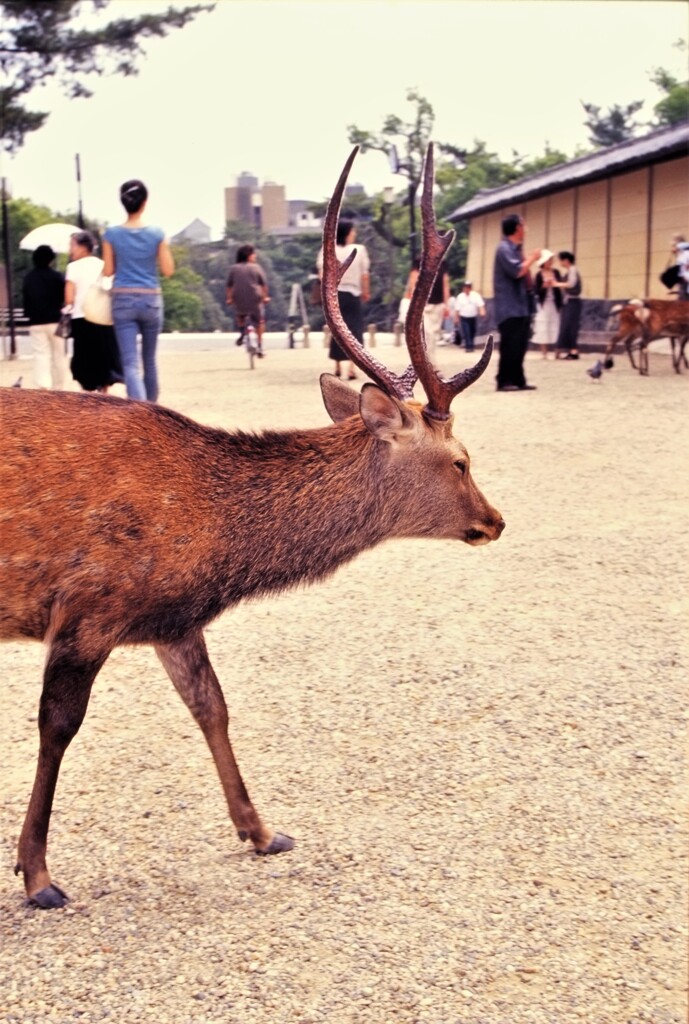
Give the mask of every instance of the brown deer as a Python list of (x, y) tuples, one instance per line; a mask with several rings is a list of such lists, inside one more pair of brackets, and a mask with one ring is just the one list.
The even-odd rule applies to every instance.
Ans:
[[(62, 757), (84, 719), (93, 682), (115, 645), (150, 643), (208, 742), (239, 839), (251, 841), (258, 855), (291, 850), (294, 840), (264, 825), (248, 796), (229, 742), (227, 706), (206, 650), (202, 629), (222, 611), (242, 600), (322, 578), (364, 550), (389, 537), (439, 537), (477, 545), (498, 539), (506, 524), (472, 481), (468, 452), (452, 434), (451, 400), (483, 374), (492, 353), (491, 338), (476, 366), (442, 379), (427, 360), (422, 330), (422, 311), (437, 271), (454, 233), (437, 233), (432, 205), (433, 163), (429, 147), (422, 204), (424, 256), (406, 327), (412, 365), (399, 377), (383, 366), (352, 337), (340, 316), (335, 235), (342, 195), (356, 149), (348, 160), (329, 206), (324, 227), (323, 299), (327, 323), (353, 361), (373, 379), (358, 393), (326, 373), (321, 379), (322, 397), (334, 424), (322, 428), (255, 435), (211, 429), (157, 405), (106, 396), (2, 389), (3, 453), (1, 475), (0, 637), (44, 640), (48, 647), (39, 712), (40, 743), (35, 781), (18, 846), (17, 873), (22, 872), (29, 901), (41, 908), (62, 907), (68, 897), (51, 879), (45, 860), (49, 820)], [(425, 407), (411, 398), (417, 374), (428, 395)]]
[[(648, 346), (651, 341), (667, 336), (671, 343), (672, 365), (676, 373), (680, 373), (682, 365), (689, 367), (684, 350), (689, 339), (689, 302), (676, 300), (655, 300), (647, 299), (614, 306), (609, 313), (619, 317), (617, 330), (608, 345), (605, 354), (606, 362), (610, 362), (616, 346), (622, 341), (625, 345), (632, 367), (642, 375), (648, 375)], [(639, 366), (634, 359), (634, 347), (639, 349)]]

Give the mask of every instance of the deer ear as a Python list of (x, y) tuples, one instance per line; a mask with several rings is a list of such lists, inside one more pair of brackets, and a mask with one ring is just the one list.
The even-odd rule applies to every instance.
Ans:
[(391, 443), (398, 442), (408, 437), (415, 432), (417, 422), (402, 402), (389, 395), (374, 384), (365, 384), (359, 397), (359, 412), (368, 430), (375, 438)]
[(325, 407), (332, 420), (337, 423), (359, 413), (359, 394), (354, 390), (329, 373), (323, 373), (320, 378), (321, 391)]

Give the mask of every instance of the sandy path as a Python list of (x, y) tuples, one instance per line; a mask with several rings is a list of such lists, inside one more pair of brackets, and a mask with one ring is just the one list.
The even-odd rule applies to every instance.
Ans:
[[(580, 363), (528, 362), (535, 394), (496, 395), (491, 374), (456, 401), (457, 433), (470, 449), (476, 480), (508, 521), (501, 542), (479, 549), (430, 540), (390, 543), (359, 558), (321, 586), (235, 609), (208, 629), (209, 649), (231, 707), (235, 750), (256, 804), (269, 822), (297, 837), (297, 848), (283, 857), (258, 860), (235, 840), (203, 741), (149, 649), (116, 650), (100, 675), (85, 724), (65, 759), (53, 817), (50, 854), (54, 877), (74, 898), (68, 909), (44, 914), (25, 907), (11, 869), (33, 773), (42, 651), (39, 645), (4, 645), (0, 705), (3, 782), (0, 801), (0, 1021), (217, 1023), (249, 1020), (389, 1024), (679, 1024), (686, 1019), (686, 735), (687, 623), (688, 375), (675, 376), (668, 358), (653, 351), (650, 377), (643, 380), (622, 363), (594, 385)], [(161, 355), (162, 401), (206, 423), (245, 428), (308, 426), (325, 423), (316, 377), (327, 365), (323, 348), (275, 351), (251, 374), (240, 350)], [(439, 362), (454, 369), (467, 360), (457, 349), (440, 349)], [(20, 364), (0, 363), (0, 384), (12, 383)], [(403, 351), (389, 348), (379, 354), (401, 367)]]

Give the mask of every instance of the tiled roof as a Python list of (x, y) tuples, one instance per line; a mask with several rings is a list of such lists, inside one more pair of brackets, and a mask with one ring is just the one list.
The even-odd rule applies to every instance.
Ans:
[(447, 219), (452, 222), (468, 219), (495, 209), (605, 177), (611, 174), (689, 152), (689, 120), (670, 127), (659, 129), (644, 136), (621, 143), (546, 169), (533, 175), (494, 189), (482, 190), (452, 213)]

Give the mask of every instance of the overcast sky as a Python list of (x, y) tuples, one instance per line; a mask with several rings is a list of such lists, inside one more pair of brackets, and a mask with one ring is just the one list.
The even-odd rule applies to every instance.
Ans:
[[(67, 101), (53, 84), (32, 94), (31, 108), (52, 111), (45, 127), (30, 135), (21, 152), (2, 167), (15, 197), (25, 197), (56, 210), (77, 209), (74, 154), (81, 154), (83, 207), (87, 215), (109, 223), (122, 220), (117, 188), (125, 178), (140, 177), (150, 186), (149, 219), (173, 235), (198, 216), (220, 237), (224, 224), (224, 190), (243, 171), (286, 185), (288, 198), (319, 200), (329, 195), (349, 151), (347, 125), (377, 130), (389, 112), (408, 118), (413, 108), (405, 99), (407, 88), (414, 87), (430, 100), (436, 115), (434, 138), (467, 147), (478, 138), (503, 157), (541, 154), (546, 142), (570, 155), (588, 142), (580, 100), (603, 106), (646, 100), (640, 116), (649, 120), (660, 94), (647, 77), (654, 67), (663, 65), (684, 78), (686, 57), (672, 45), (687, 34), (687, 3), (658, 0), (480, 0), (350, 0), (344, 3), (327, 0), (219, 0), (215, 10), (162, 40), (149, 41), (139, 76), (92, 78), (93, 98)], [(361, 182), (369, 193), (404, 181), (392, 178), (382, 153), (359, 155), (350, 180)], [(168, 0), (115, 0), (106, 10), (108, 16), (167, 8)]]

